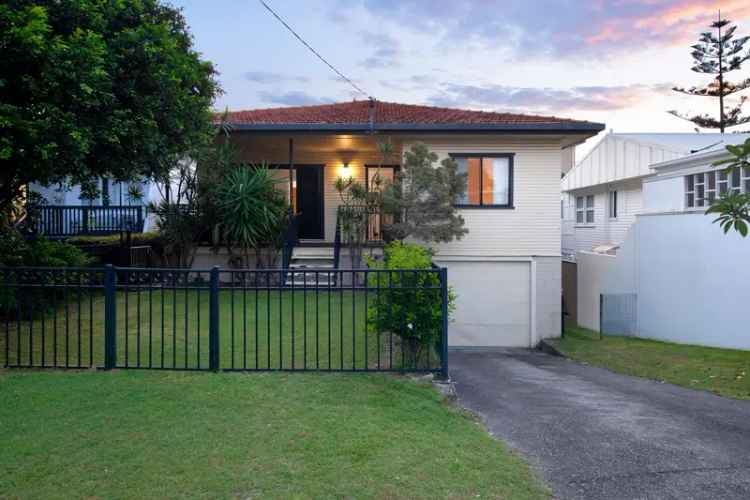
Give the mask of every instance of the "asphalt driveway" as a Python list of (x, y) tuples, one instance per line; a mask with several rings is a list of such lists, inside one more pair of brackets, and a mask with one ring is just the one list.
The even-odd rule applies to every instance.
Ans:
[(450, 352), (451, 373), (460, 403), (483, 417), (490, 431), (519, 451), (538, 469), (557, 497), (567, 499), (750, 499), (750, 402), (726, 399), (707, 393), (618, 374), (530, 350), (508, 350), (499, 352)]

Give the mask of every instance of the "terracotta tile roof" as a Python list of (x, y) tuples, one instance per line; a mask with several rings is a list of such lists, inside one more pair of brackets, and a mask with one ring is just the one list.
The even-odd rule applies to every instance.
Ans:
[[(511, 128), (539, 125), (592, 130), (605, 127), (600, 124), (563, 118), (499, 112), (489, 112), (375, 101), (373, 117), (375, 128), (423, 128), (454, 126), (460, 127), (507, 126)], [(319, 105), (272, 108), (230, 112), (228, 120), (232, 125), (241, 126), (246, 125), (252, 128), (266, 126), (289, 126), (298, 125), (313, 128), (317, 126), (368, 126), (370, 119), (370, 102), (365, 100)]]

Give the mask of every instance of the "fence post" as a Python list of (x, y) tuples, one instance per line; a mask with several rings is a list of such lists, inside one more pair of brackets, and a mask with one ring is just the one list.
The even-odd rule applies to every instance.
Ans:
[(602, 338), (602, 333), (604, 330), (604, 294), (600, 292), (599, 297), (599, 340), (603, 339)]
[(116, 341), (116, 273), (115, 269), (110, 263), (105, 266), (104, 286), (105, 306), (104, 324), (105, 336), (105, 370), (115, 369), (117, 356)]
[(219, 352), (219, 267), (215, 266), (211, 269), (210, 276), (209, 331), (209, 369), (213, 371), (218, 371), (220, 363)]
[(441, 344), (441, 376), (444, 380), (448, 380), (449, 376), (448, 369), (448, 289), (447, 268), (443, 266), (440, 270), (441, 296), (441, 309), (442, 321)]

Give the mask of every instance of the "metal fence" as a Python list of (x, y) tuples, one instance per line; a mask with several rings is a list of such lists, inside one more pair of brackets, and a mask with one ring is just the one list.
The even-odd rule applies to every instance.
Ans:
[(4, 287), (0, 293), (0, 354), (4, 367), (25, 368), (70, 368), (275, 371), (395, 371), (447, 373), (448, 294), (446, 269), (394, 270), (352, 270), (306, 269), (303, 281), (286, 279), (289, 270), (200, 270), (105, 267), (101, 268), (0, 268)]
[(633, 336), (637, 334), (637, 294), (631, 293), (625, 293), (621, 294), (600, 294), (600, 331), (605, 334), (628, 336)]

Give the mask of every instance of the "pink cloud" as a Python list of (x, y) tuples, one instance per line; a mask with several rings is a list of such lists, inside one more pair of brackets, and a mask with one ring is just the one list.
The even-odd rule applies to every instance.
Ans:
[(723, 16), (738, 22), (750, 16), (750, 3), (746, 0), (730, 0), (719, 2), (712, 0), (688, 0), (676, 3), (665, 2), (657, 0), (623, 0), (617, 5), (626, 6), (651, 6), (650, 12), (612, 18), (602, 23), (599, 30), (585, 38), (585, 43), (591, 45), (616, 43), (640, 38), (644, 38), (666, 45), (681, 45), (696, 39), (699, 33), (706, 30), (712, 21), (716, 19), (720, 8)]

